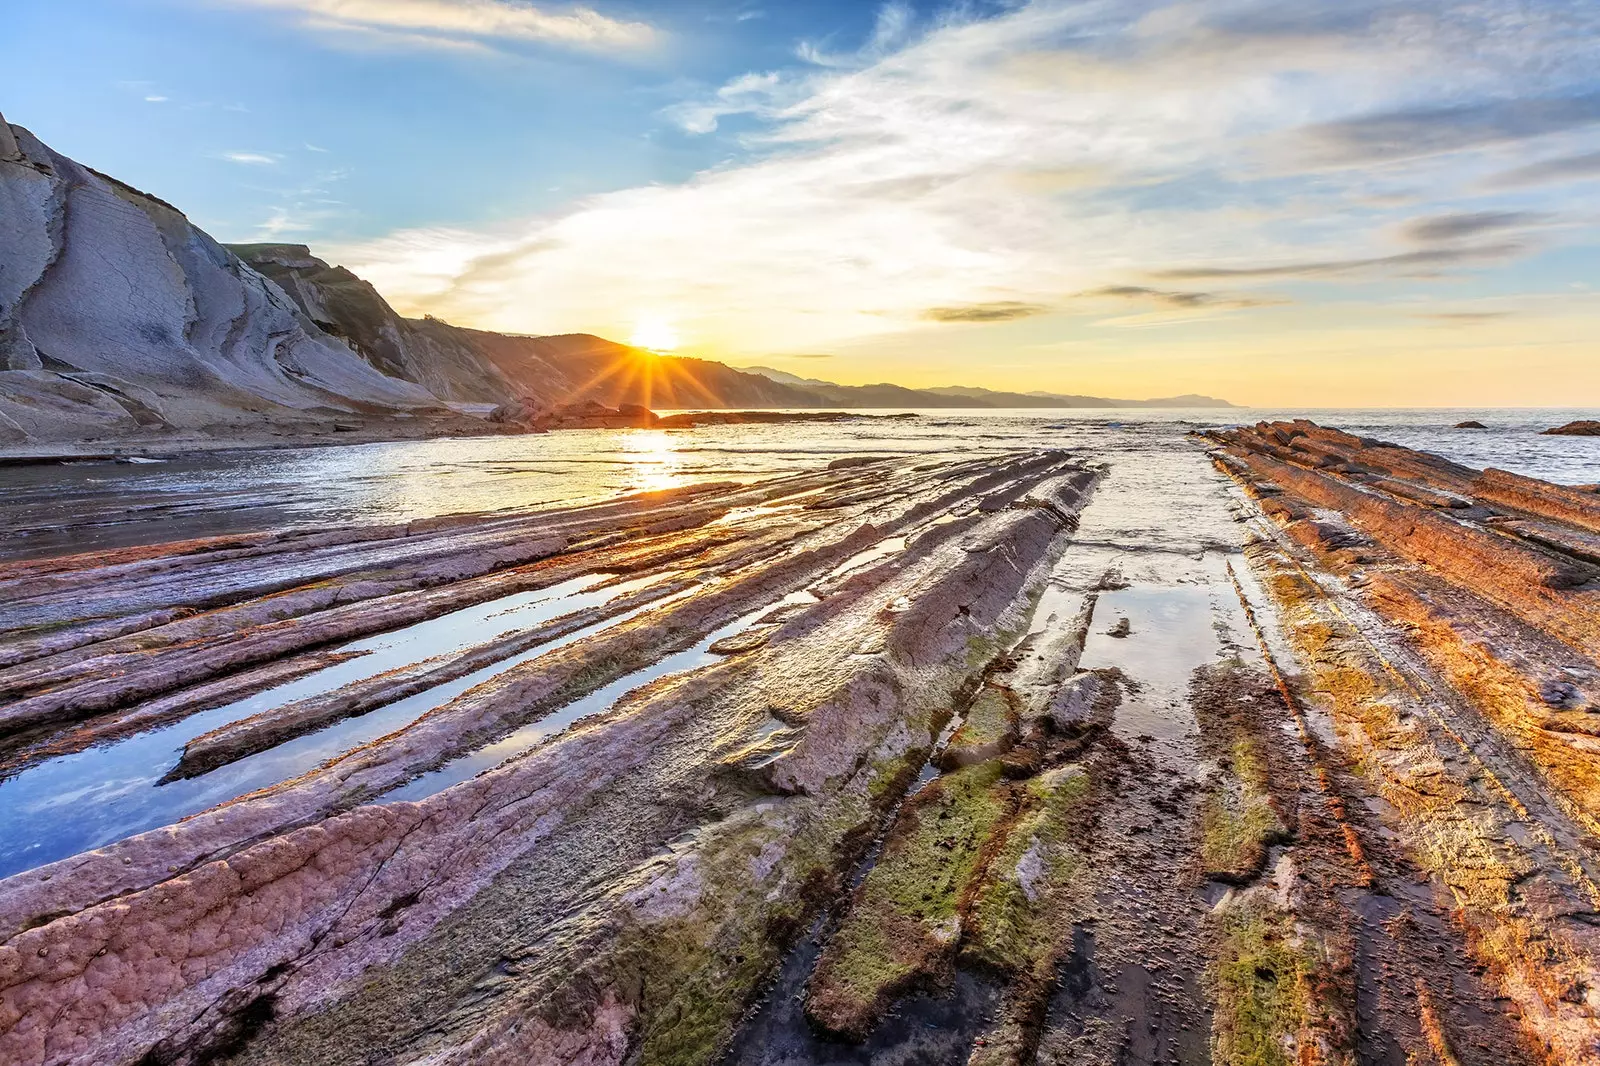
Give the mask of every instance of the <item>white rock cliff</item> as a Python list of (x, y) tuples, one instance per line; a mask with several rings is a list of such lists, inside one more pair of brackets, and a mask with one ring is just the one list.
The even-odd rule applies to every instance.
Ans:
[(280, 421), (303, 423), (355, 412), (380, 413), (439, 407), (439, 400), (421, 385), (384, 374), (308, 320), (282, 290), (201, 231), (171, 206), (53, 152), (25, 129), (0, 120), (0, 440), (61, 440), (131, 431), (219, 429)]

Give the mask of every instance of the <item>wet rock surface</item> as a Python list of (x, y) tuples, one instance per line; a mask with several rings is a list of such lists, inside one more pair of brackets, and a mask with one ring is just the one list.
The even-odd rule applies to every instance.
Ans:
[[(1595, 1062), (1600, 1055), (1595, 879), (1600, 751), (1581, 730), (1596, 696), (1595, 597), (1600, 594), (1584, 550), (1600, 512), (1582, 492), (1492, 470), (1482, 472), (1301, 421), (1213, 433), (1219, 467), (1235, 478), (1267, 517), (1247, 551), (1281, 616), (1283, 636), (1303, 670), (1291, 689), (1325, 716), (1318, 740), (1345, 765), (1330, 761), (1327, 778), (1352, 798), (1343, 802), (1381, 895), (1357, 910), (1377, 914), (1402, 949), (1428, 952), (1427, 942), (1462, 936), (1477, 982), (1409, 960), (1421, 1028), (1437, 1058), (1489, 1061), (1486, 1019), (1502, 1012), (1517, 1021), (1524, 1055), (1551, 1062)], [(1358, 938), (1353, 964), (1364, 979), (1373, 969)], [(1414, 886), (1431, 884), (1432, 908)], [(1460, 502), (1440, 507), (1435, 492)]]
[(1040, 452), (929, 461), (862, 457), (749, 485), (708, 484), (547, 511), (215, 538), (0, 565), (0, 1062), (77, 1064), (834, 1063), (1513, 1063), (1598, 1061), (1596, 665), (1593, 495), (1290, 422), (1219, 432), (1190, 446), (1096, 457)]

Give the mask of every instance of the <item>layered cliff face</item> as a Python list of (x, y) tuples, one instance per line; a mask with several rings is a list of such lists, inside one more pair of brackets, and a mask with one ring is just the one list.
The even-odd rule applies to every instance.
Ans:
[(316, 258), (305, 245), (252, 244), (227, 246), (247, 264), (279, 285), (318, 328), (343, 340), (368, 363), (383, 373), (421, 384), (443, 400), (501, 403), (518, 392), (504, 374), (461, 331), (435, 320), (408, 320), (398, 315), (372, 285), (346, 269)]
[(125, 431), (240, 426), (281, 421), (314, 421), (347, 412), (388, 413), (438, 407), (438, 399), (423, 386), (382, 372), (309, 322), (280, 289), (194, 226), (174, 207), (59, 155), (24, 129), (0, 122), (0, 351), (0, 438), (58, 440)]
[(705, 360), (656, 355), (591, 335), (523, 336), (458, 327), (434, 318), (406, 319), (397, 314), (370, 284), (343, 267), (331, 266), (302, 245), (253, 244), (229, 246), (244, 262), (278, 284), (319, 329), (342, 338), (377, 370), (423, 384), (442, 399), (498, 403), (525, 397), (538, 406), (592, 400), (608, 405), (637, 404), (655, 408), (820, 407), (838, 402), (811, 389), (776, 381)]

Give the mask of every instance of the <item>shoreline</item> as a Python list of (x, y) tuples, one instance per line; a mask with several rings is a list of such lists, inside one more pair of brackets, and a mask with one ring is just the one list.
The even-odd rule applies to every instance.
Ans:
[(652, 425), (561, 425), (535, 432), (483, 420), (450, 421), (436, 420), (409, 433), (404, 421), (342, 429), (315, 428), (298, 433), (253, 430), (233, 436), (188, 435), (180, 436), (169, 434), (0, 445), (0, 468), (45, 465), (67, 462), (113, 462), (137, 459), (167, 460), (191, 456), (374, 444), (496, 437), (518, 438), (582, 429), (655, 428), (680, 431), (719, 425), (809, 423), (838, 421), (907, 419), (915, 415), (837, 411), (793, 412), (751, 409), (678, 412), (662, 416)]

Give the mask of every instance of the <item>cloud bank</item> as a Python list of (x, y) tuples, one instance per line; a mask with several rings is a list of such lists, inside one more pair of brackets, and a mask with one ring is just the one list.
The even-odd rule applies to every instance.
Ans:
[[(1092, 326), (1138, 302), (1144, 315), (1189, 322), (1308, 302), (1295, 286), (1448, 275), (1505, 265), (1558, 239), (1539, 224), (1570, 209), (1600, 144), (1600, 8), (1591, 3), (1312, 0), (1292, 5), (1262, 0), (1031, 0), (988, 19), (954, 14), (922, 23), (894, 4), (854, 53), (807, 47), (793, 70), (751, 72), (665, 110), (662, 121), (699, 136), (734, 114), (753, 127), (736, 158), (680, 184), (639, 187), (590, 197), (559, 213), (485, 230), (418, 228), (333, 252), (405, 308), (489, 328), (528, 332), (615, 331), (644, 310), (670, 318), (687, 341), (710, 353), (815, 352), (898, 334), (938, 340), (974, 322), (1015, 330), (1066, 317)], [(1171, 281), (1242, 280), (1272, 288), (1243, 295), (1174, 290)], [(1534, 153), (1551, 161), (1511, 167)]]

